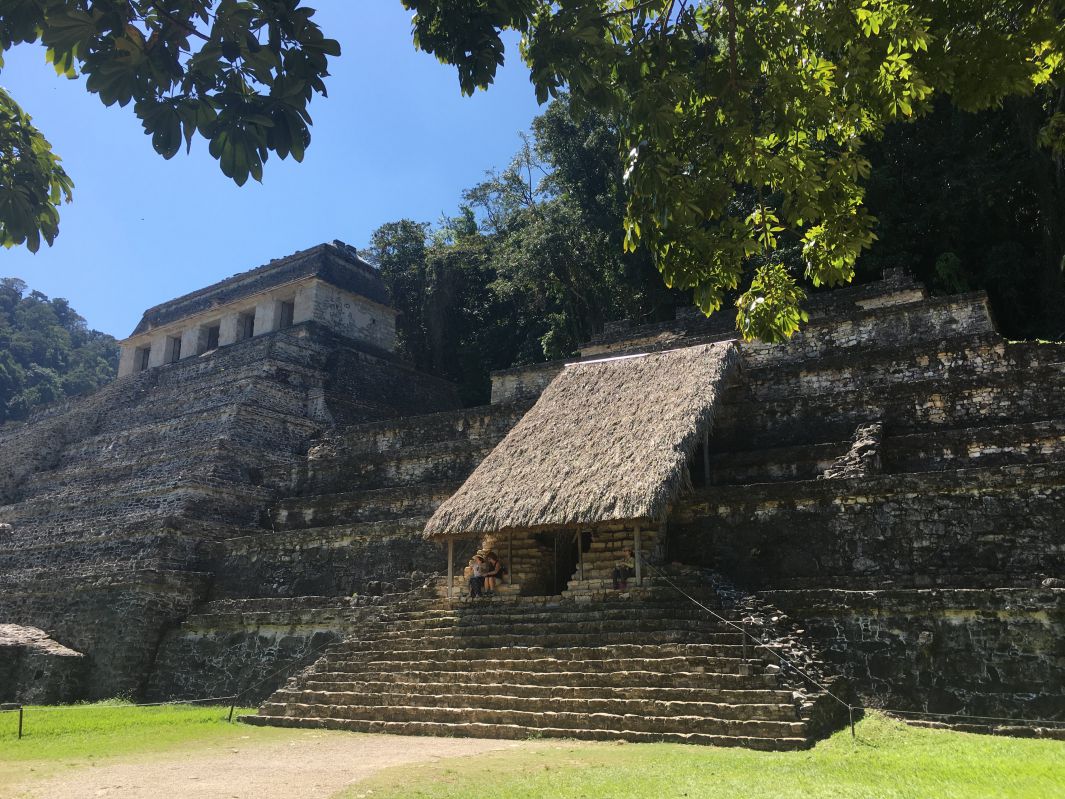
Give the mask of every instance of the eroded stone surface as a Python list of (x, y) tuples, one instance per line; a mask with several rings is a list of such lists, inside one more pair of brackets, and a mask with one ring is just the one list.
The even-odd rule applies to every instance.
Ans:
[(13, 702), (43, 704), (70, 701), (77, 696), (82, 687), (84, 659), (82, 654), (55, 641), (45, 631), (32, 627), (0, 623), (0, 702)]

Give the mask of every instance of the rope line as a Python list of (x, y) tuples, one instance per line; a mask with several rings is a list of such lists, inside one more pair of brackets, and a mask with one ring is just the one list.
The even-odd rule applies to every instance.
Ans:
[[(174, 705), (221, 702), (229, 702), (235, 699), (240, 695), (231, 695), (196, 699), (176, 700), (148, 703), (96, 704), (90, 703), (81, 703), (66, 705), (39, 705), (33, 706), (34, 712), (41, 711), (97, 710), (109, 708), (120, 709), (169, 706)], [(19, 707), (0, 709), (0, 712), (17, 712)]]
[(762, 648), (779, 659), (783, 663), (814, 686), (835, 700), (850, 711), (857, 708), (839, 697), (782, 655), (772, 649), (760, 640), (749, 633), (744, 627), (720, 615), (700, 602), (674, 583), (669, 576), (648, 562), (641, 552), (638, 556), (646, 567), (666, 581), (672, 588), (681, 594), (691, 602), (717, 619), (734, 628), (755, 643), (756, 648)]
[(675, 590), (697, 606), (724, 623), (734, 628), (755, 642), (756, 646), (763, 648), (816, 687), (845, 707), (850, 712), (856, 710), (875, 710), (886, 713), (919, 717), (958, 718), (988, 721), (1008, 722), (1014, 724), (1027, 724), (1033, 726), (1065, 726), (1065, 720), (1033, 719), (986, 716), (955, 713), (938, 713), (922, 711), (911, 711), (853, 705), (841, 699), (799, 668), (793, 663), (752, 635), (740, 625), (723, 617), (697, 600), (673, 582), (669, 575), (648, 562), (643, 553), (639, 553), (642, 564), (664, 580)]

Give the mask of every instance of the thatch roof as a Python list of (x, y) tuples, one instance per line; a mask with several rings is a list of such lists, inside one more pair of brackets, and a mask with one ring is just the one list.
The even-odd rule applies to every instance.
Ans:
[(658, 353), (568, 364), (547, 388), (534, 406), (487, 457), (453, 496), (441, 505), (425, 527), (426, 538), (480, 535), (510, 530), (585, 525), (602, 521), (660, 520), (687, 479), (687, 458), (711, 424), (716, 400), (736, 359), (734, 344), (725, 342)]

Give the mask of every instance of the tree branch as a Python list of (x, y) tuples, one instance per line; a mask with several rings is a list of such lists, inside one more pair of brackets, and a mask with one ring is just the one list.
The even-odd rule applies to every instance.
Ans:
[(729, 18), (729, 30), (728, 35), (729, 43), (730, 73), (730, 82), (734, 88), (737, 82), (737, 58), (736, 25), (735, 0), (725, 0)]
[(210, 37), (202, 33), (186, 22), (174, 16), (170, 13), (161, 8), (157, 2), (150, 2), (151, 8), (155, 10), (158, 15), (184, 30), (189, 34), (197, 37), (205, 41), (210, 41)]

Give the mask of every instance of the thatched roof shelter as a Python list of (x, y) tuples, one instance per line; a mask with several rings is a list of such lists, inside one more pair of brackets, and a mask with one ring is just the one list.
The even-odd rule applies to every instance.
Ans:
[(688, 481), (687, 458), (711, 425), (716, 401), (737, 358), (734, 344), (725, 342), (664, 352), (569, 364), (549, 385), (534, 406), (475, 470), (460, 489), (439, 507), (424, 529), (426, 538), (462, 537), (524, 529), (582, 526), (598, 522), (663, 519), (672, 500)]

